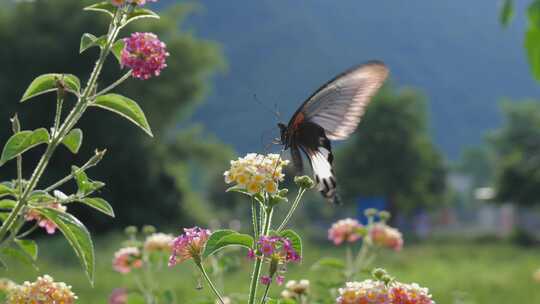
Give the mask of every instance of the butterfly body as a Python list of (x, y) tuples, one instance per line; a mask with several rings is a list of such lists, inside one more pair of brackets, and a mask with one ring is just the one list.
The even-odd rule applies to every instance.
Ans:
[(382, 62), (372, 61), (349, 70), (339, 75), (321, 87), (301, 105), (292, 117), (287, 125), (280, 123), (280, 140), (285, 150), (290, 149), (292, 160), (297, 170), (301, 172), (303, 168), (301, 150), (309, 160), (318, 189), (325, 198), (335, 203), (339, 202), (336, 190), (337, 184), (333, 168), (333, 156), (330, 140), (343, 140), (349, 137), (358, 125), (368, 103), (381, 86), (387, 77), (389, 71)]

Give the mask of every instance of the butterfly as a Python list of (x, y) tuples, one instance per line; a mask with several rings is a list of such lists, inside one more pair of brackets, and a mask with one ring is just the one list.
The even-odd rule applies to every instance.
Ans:
[(337, 185), (333, 166), (333, 156), (330, 140), (345, 140), (355, 131), (368, 104), (387, 78), (389, 71), (383, 62), (377, 61), (371, 61), (350, 69), (339, 75), (322, 86), (305, 101), (294, 114), (287, 125), (278, 123), (280, 130), (280, 142), (285, 150), (290, 149), (292, 162), (298, 172), (303, 172), (303, 162), (300, 150), (304, 153), (309, 160), (314, 176), (318, 191), (328, 200), (336, 204), (340, 202), (336, 192)]

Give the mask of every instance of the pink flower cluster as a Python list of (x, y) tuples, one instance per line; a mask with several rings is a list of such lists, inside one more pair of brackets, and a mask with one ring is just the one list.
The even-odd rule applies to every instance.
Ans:
[(137, 247), (126, 247), (122, 248), (115, 253), (113, 261), (113, 268), (117, 271), (121, 273), (129, 273), (133, 269), (137, 269), (142, 267), (143, 265), (142, 255), (140, 251)]
[(389, 248), (395, 251), (400, 251), (403, 246), (403, 238), (401, 233), (396, 229), (389, 226), (384, 223), (376, 223), (369, 229), (369, 234), (373, 244), (380, 246)]
[[(301, 258), (300, 256), (293, 247), (291, 242), (288, 238), (277, 236), (261, 236), (257, 242), (258, 248), (257, 252), (251, 248), (248, 252), (248, 258), (253, 259), (260, 258), (268, 260), (271, 264), (280, 265), (284, 265), (291, 262), (300, 262)], [(261, 276), (260, 280), (261, 284), (267, 285), (271, 284), (274, 272), (269, 275)], [(284, 276), (278, 274), (276, 277), (276, 282), (278, 285), (282, 285), (284, 281)]]
[(340, 220), (333, 224), (331, 228), (328, 231), (328, 236), (329, 240), (333, 241), (335, 245), (340, 245), (345, 241), (351, 243), (355, 242), (361, 238), (359, 231), (363, 226), (356, 220), (349, 218)]
[[(25, 215), (25, 220), (28, 221), (33, 221), (33, 220), (37, 221), (39, 226), (46, 230), (47, 234), (54, 234), (56, 230), (57, 226), (54, 222), (44, 217), (34, 209), (30, 209)], [(54, 203), (48, 206), (48, 208), (50, 208), (55, 209), (59, 211), (64, 212), (67, 210), (67, 207), (59, 203)]]
[(145, 80), (153, 76), (159, 76), (162, 70), (166, 67), (166, 59), (169, 55), (166, 49), (166, 45), (153, 33), (144, 33), (136, 32), (131, 35), (131, 37), (124, 39), (125, 46), (121, 53), (121, 65), (132, 69), (132, 75), (133, 77)]
[(393, 282), (388, 285), (381, 281), (366, 280), (361, 282), (348, 282), (345, 287), (339, 289), (339, 296), (336, 300), (336, 304), (435, 304), (427, 288), (420, 287), (418, 284), (406, 284), (397, 282)]
[(172, 252), (169, 261), (169, 265), (171, 267), (184, 261), (190, 259), (200, 260), (201, 255), (207, 241), (211, 233), (210, 230), (197, 227), (191, 228), (184, 228), (184, 234), (181, 235), (174, 239), (172, 246)]
[(146, 4), (148, 2), (157, 2), (157, 0), (111, 0), (112, 4), (118, 7), (122, 6), (127, 3), (135, 5), (142, 6)]

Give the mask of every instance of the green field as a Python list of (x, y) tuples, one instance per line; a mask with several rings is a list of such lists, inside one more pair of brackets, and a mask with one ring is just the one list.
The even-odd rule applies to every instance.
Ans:
[[(436, 302), (441, 304), (458, 303), (540, 303), (540, 284), (532, 280), (532, 272), (540, 266), (540, 249), (519, 247), (503, 242), (439, 241), (406, 246), (401, 253), (387, 252), (377, 260), (376, 265), (384, 267), (402, 282), (415, 282), (430, 288)], [(112, 255), (118, 244), (117, 237), (100, 238), (96, 245), (97, 262), (96, 283), (94, 289), (89, 285), (72, 253), (68, 249), (66, 243), (59, 238), (54, 240), (47, 238), (40, 240), (40, 272), (12, 263), (10, 269), (3, 275), (20, 282), (26, 280), (34, 280), (37, 275), (47, 273), (53, 276), (56, 280), (68, 282), (79, 297), (79, 303), (105, 303), (109, 292), (116, 287), (135, 287), (130, 279), (111, 270)], [(197, 290), (197, 277), (191, 274), (192, 266), (188, 263), (166, 271), (160, 279), (161, 285), (175, 288), (180, 303), (194, 303), (207, 296), (207, 289)], [(315, 278), (316, 274), (309, 270), (314, 261), (320, 256), (339, 256), (343, 254), (342, 250), (307, 242), (305, 246), (306, 255), (302, 265), (292, 265), (287, 279)], [(249, 275), (250, 268), (246, 265), (228, 276), (226, 282), (235, 282), (226, 284), (226, 293), (242, 292), (246, 290), (246, 282)], [(280, 288), (275, 288), (274, 293), (278, 292)]]

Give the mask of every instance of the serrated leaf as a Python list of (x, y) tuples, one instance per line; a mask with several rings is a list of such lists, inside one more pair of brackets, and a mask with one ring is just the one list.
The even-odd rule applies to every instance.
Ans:
[(129, 13), (126, 19), (126, 24), (139, 19), (147, 18), (160, 19), (159, 15), (151, 10), (143, 8), (136, 8), (130, 13)]
[(0, 159), (0, 167), (6, 162), (14, 158), (28, 150), (38, 145), (48, 142), (50, 137), (48, 132), (45, 128), (41, 128), (33, 131), (22, 131), (15, 134), (9, 138), (2, 152)]
[(209, 256), (226, 247), (231, 246), (239, 246), (249, 248), (253, 248), (254, 244), (253, 238), (249, 235), (245, 234), (241, 234), (233, 231), (231, 234), (229, 230), (219, 230), (221, 237), (218, 236), (214, 237), (219, 240), (209, 247), (207, 242), (207, 246), (204, 251), (203, 256), (205, 257)]
[(236, 233), (235, 231), (227, 229), (223, 229), (225, 230), (217, 230), (212, 233), (208, 239), (206, 243), (205, 248), (203, 255), (203, 257), (207, 257), (211, 255), (216, 249), (216, 245), (220, 240), (224, 236)]
[(21, 100), (23, 102), (29, 99), (40, 95), (48, 92), (52, 92), (58, 90), (58, 81), (63, 81), (66, 90), (75, 94), (79, 94), (80, 88), (80, 81), (75, 75), (69, 74), (65, 74), (54, 73), (50, 74), (45, 74), (38, 77), (34, 79), (25, 92)]
[(149, 136), (153, 137), (151, 130), (144, 113), (138, 104), (133, 100), (124, 96), (117, 94), (108, 94), (97, 97), (95, 101), (92, 105), (111, 111), (120, 115), (127, 119), (138, 126), (146, 132)]
[(0, 200), (0, 209), (13, 209), (15, 207), (16, 203), (16, 201), (7, 199), (3, 199), (5, 200)]
[(109, 2), (108, 1), (104, 1), (84, 8), (85, 11), (93, 11), (105, 13), (112, 17), (114, 17), (117, 8)]
[(501, 24), (505, 27), (509, 25), (512, 20), (514, 16), (514, 5), (513, 0), (503, 0), (503, 2), (500, 11), (499, 19)]
[(8, 196), (9, 195), (13, 195), (14, 193), (14, 189), (13, 189), (7, 185), (3, 184), (0, 184), (0, 197)]
[(82, 144), (83, 137), (83, 133), (81, 129), (76, 128), (72, 130), (66, 135), (62, 141), (62, 144), (68, 148), (72, 153), (77, 154)]
[(0, 252), (3, 256), (7, 256), (17, 260), (22, 263), (26, 265), (31, 266), (35, 269), (38, 270), (37, 266), (32, 259), (32, 258), (19, 248), (11, 247), (5, 247), (0, 250)]
[(114, 218), (115, 216), (114, 211), (111, 205), (105, 200), (101, 198), (85, 198), (79, 201), (101, 212)]
[(36, 208), (35, 210), (39, 212), (43, 216), (57, 225), (58, 228), (63, 234), (75, 252), (91, 284), (93, 285), (94, 279), (95, 263), (94, 248), (91, 236), (86, 227), (75, 217), (73, 215), (50, 208)]
[(286, 238), (291, 241), (291, 244), (293, 248), (300, 257), (302, 257), (302, 241), (301, 237), (297, 233), (292, 230), (288, 229), (283, 231), (279, 233), (280, 236)]
[(338, 270), (342, 270), (345, 269), (345, 263), (341, 260), (336, 258), (328, 257), (324, 257), (315, 263), (312, 267), (314, 269), (319, 269), (324, 267), (333, 268)]
[(25, 240), (15, 239), (14, 242), (27, 254), (32, 258), (32, 260), (36, 261), (38, 256), (38, 247), (36, 243), (32, 240)]

